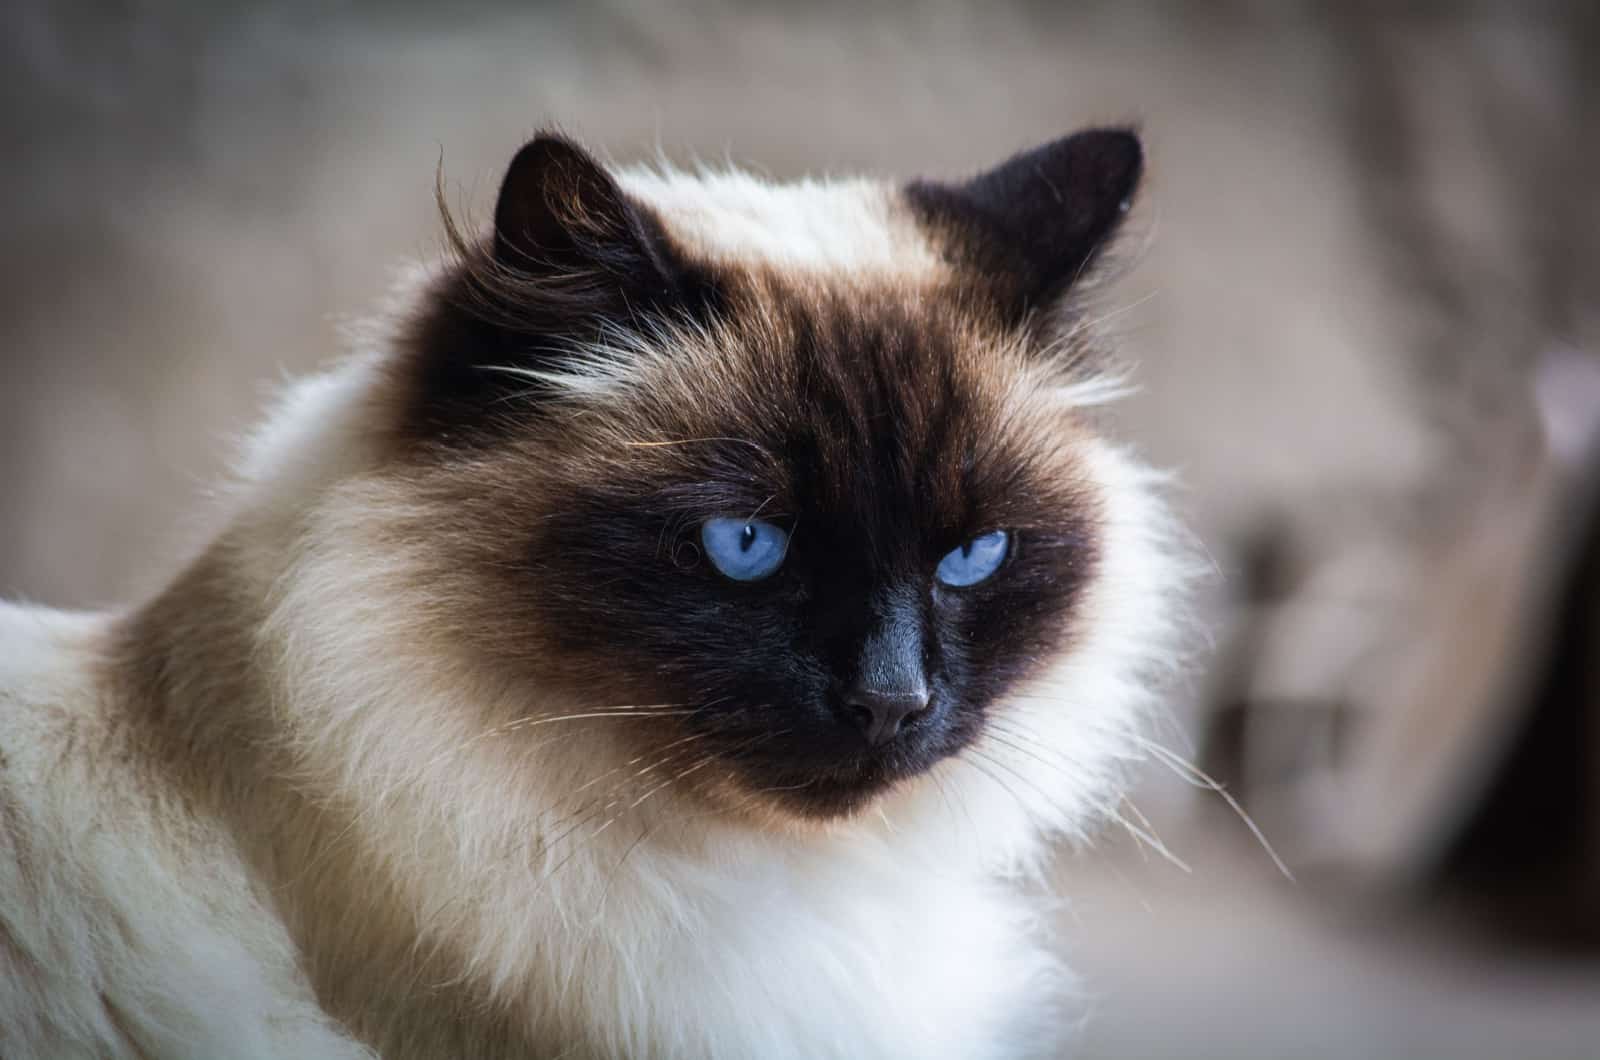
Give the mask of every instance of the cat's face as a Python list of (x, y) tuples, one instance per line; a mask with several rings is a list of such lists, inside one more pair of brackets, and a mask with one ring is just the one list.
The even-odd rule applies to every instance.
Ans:
[[(661, 724), (642, 739), (685, 749), (667, 779), (737, 792), (812, 818), (844, 814), (974, 742), (1010, 693), (1073, 647), (1076, 603), (1096, 573), (1102, 529), (1098, 487), (1080, 457), (1086, 429), (1058, 394), (1064, 373), (1041, 319), (1112, 228), (1138, 174), (1137, 141), (1105, 132), (1055, 144), (965, 185), (866, 189), (892, 239), (923, 243), (921, 259), (850, 270), (827, 261), (785, 266), (725, 243), (622, 188), (569, 143), (544, 137), (524, 150), (505, 183), (490, 244), (468, 248), (415, 330), (418, 371), (409, 381), (407, 441), (443, 472), (471, 552), (458, 557), (491, 628), (476, 631), (477, 646), (572, 702), (651, 709)], [(1018, 167), (1045, 180), (1042, 198)]]

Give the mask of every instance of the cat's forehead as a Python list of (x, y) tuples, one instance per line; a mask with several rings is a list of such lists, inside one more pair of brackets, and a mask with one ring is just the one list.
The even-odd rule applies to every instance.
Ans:
[(930, 417), (961, 418), (989, 411), (1038, 387), (1049, 375), (1023, 335), (996, 327), (981, 311), (970, 310), (958, 291), (936, 282), (839, 270), (797, 270), (729, 264), (716, 269), (724, 310), (713, 323), (660, 324), (634, 332), (613, 333), (619, 348), (596, 347), (574, 370), (590, 377), (571, 381), (620, 412), (641, 405), (667, 421), (698, 420), (708, 427), (758, 421), (780, 429), (796, 423), (856, 432), (868, 420), (925, 433)]
[(1074, 477), (1071, 450), (1080, 428), (1070, 403), (1056, 399), (1048, 370), (1022, 336), (1001, 330), (944, 287), (853, 273), (726, 266), (718, 272), (729, 293), (728, 312), (716, 326), (654, 333), (642, 346), (594, 361), (588, 370), (616, 376), (573, 379), (577, 408), (566, 424), (585, 477), (594, 477), (597, 453), (612, 463), (605, 481), (633, 480), (648, 495), (656, 483), (682, 483), (697, 514), (777, 504), (853, 518), (895, 511), (952, 524), (1022, 502), (1025, 493), (1047, 502), (1057, 480)]
[(806, 179), (777, 185), (740, 170), (709, 171), (691, 175), (668, 169), (637, 169), (620, 172), (619, 181), (631, 196), (653, 210), (674, 242), (693, 257), (718, 266), (772, 268), (799, 272), (889, 276), (910, 280), (934, 276), (945, 268), (898, 188), (885, 182), (867, 179)]
[[(759, 507), (778, 497), (850, 517), (895, 506), (910, 510), (938, 509), (957, 521), (978, 502), (988, 508), (1025, 492), (1006, 485), (1024, 480), (1042, 498), (1044, 478), (1074, 477), (1070, 452), (1083, 437), (1072, 399), (1062, 397), (1062, 363), (1031, 320), (1008, 315), (909, 199), (904, 186), (859, 179), (774, 184), (748, 174), (632, 170), (616, 174), (635, 214), (628, 236), (640, 242), (617, 298), (573, 323), (565, 315), (591, 288), (512, 279), (484, 253), (466, 256), (460, 275), (498, 299), (499, 314), (467, 333), (437, 328), (425, 344), (448, 366), (450, 351), (465, 342), (495, 342), (495, 361), (467, 381), (510, 380), (512, 385), (494, 393), (481, 437), (512, 444), (501, 461), (565, 492), (600, 492), (691, 514)], [(476, 288), (448, 303), (479, 314)], [(616, 280), (617, 257), (591, 274)], [(503, 318), (526, 326), (502, 336)]]

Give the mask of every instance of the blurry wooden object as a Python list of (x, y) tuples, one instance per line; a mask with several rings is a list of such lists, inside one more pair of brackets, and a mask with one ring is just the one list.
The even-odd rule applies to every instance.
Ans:
[(1373, 897), (1450, 895), (1470, 899), (1485, 924), (1529, 931), (1562, 943), (1600, 942), (1600, 589), (1600, 361), (1564, 351), (1542, 359), (1535, 374), (1538, 432), (1506, 447), (1470, 509), (1447, 533), (1422, 543), (1377, 529), (1352, 528), (1338, 547), (1310, 560), (1292, 554), (1304, 531), (1267, 528), (1243, 547), (1236, 608), (1242, 617), (1223, 654), (1202, 764), (1241, 797), (1295, 864), (1346, 880)]
[(1529, 647), (1521, 709), (1479, 799), (1468, 806), (1463, 826), (1448, 836), (1435, 881), (1488, 907), (1497, 924), (1561, 945), (1600, 946), (1600, 365), (1584, 365), (1593, 374), (1586, 379), (1577, 361), (1545, 365), (1540, 395), (1555, 461), (1568, 467), (1557, 508), (1564, 509), (1551, 533), (1557, 582), (1546, 606), (1548, 638)]

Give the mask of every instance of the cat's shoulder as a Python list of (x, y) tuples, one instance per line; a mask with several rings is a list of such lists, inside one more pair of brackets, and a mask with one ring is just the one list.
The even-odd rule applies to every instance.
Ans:
[(114, 614), (74, 613), (0, 602), (0, 896), (0, 1057), (250, 1057), (309, 1056), (372, 1060), (318, 1006), (285, 929), (254, 891), (249, 869), (214, 822), (192, 809), (142, 745), (135, 700), (108, 664), (117, 645), (118, 619)]
[(0, 780), (46, 749), (42, 745), (62, 741), (74, 730), (103, 721), (104, 697), (96, 666), (110, 637), (111, 616), (103, 613), (64, 611), (0, 600)]

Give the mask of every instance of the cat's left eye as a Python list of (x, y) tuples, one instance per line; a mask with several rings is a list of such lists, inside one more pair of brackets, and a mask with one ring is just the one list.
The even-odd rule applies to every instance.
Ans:
[(720, 517), (709, 519), (703, 524), (701, 536), (706, 555), (722, 574), (737, 581), (756, 581), (770, 576), (782, 565), (790, 536), (782, 527), (762, 520)]
[(973, 538), (944, 556), (936, 569), (936, 576), (943, 584), (954, 587), (964, 587), (974, 585), (992, 576), (1001, 566), (1009, 552), (1011, 541), (1010, 534), (1003, 530), (996, 530)]

